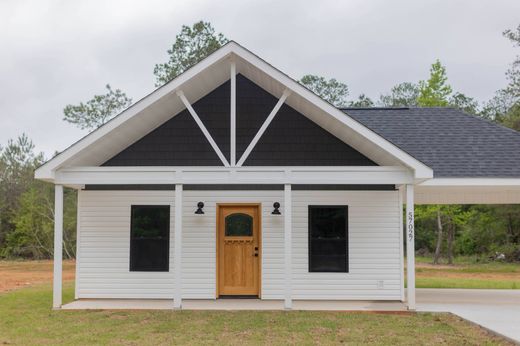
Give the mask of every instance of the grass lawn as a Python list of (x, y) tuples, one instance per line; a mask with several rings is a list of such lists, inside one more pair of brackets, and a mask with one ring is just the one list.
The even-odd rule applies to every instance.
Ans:
[(416, 257), (416, 287), (421, 288), (459, 288), (482, 289), (520, 289), (520, 264), (496, 262), (482, 263), (475, 263), (469, 259), (465, 258), (456, 258), (454, 265), (431, 265), (432, 259), (423, 257)]
[[(445, 314), (380, 313), (342, 312), (290, 312), (278, 311), (266, 312), (170, 311), (52, 311), (50, 307), (52, 299), (51, 287), (47, 284), (0, 293), (0, 344), (41, 345), (64, 345), (109, 344), (139, 345), (178, 344), (233, 344), (237, 345), (262, 344), (347, 344), (462, 345), (507, 345), (507, 342), (488, 333), (451, 315)], [(73, 294), (72, 283), (68, 282), (64, 288), (65, 301), (71, 301)]]

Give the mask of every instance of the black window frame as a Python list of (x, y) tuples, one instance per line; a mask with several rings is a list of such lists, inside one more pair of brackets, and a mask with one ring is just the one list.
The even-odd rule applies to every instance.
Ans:
[[(170, 205), (131, 205), (130, 216), (130, 240), (129, 263), (129, 272), (169, 272), (170, 252), (170, 226), (171, 210)], [(136, 267), (136, 265), (132, 259), (135, 255), (134, 251), (135, 251), (133, 244), (134, 239), (133, 235), (134, 223), (134, 211), (136, 208), (147, 209), (159, 208), (168, 210), (167, 234), (165, 239), (166, 243), (166, 258), (165, 267), (151, 268), (142, 268)]]
[[(308, 205), (308, 271), (311, 273), (349, 273), (349, 214), (348, 205)], [(320, 208), (340, 208), (345, 210), (345, 259), (346, 263), (345, 270), (317, 270), (313, 269), (312, 264), (312, 228), (312, 209), (318, 209)]]

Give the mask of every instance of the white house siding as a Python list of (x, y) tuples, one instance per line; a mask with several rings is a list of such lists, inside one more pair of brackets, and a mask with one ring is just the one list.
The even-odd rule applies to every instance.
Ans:
[[(292, 279), (293, 299), (349, 299), (372, 300), (401, 300), (401, 251), (400, 236), (401, 228), (399, 224), (400, 216), (398, 191), (293, 191), (293, 275)], [(348, 205), (349, 219), (349, 273), (308, 273), (308, 205)]]
[[(283, 191), (194, 191), (184, 190), (183, 222), (183, 298), (197, 298), (214, 299), (216, 291), (216, 207), (217, 203), (261, 203), (262, 254), (261, 275), (261, 295), (263, 299), (278, 299), (283, 297), (283, 216), (271, 215), (273, 203), (277, 201), (283, 204)], [(198, 201), (203, 201), (205, 205), (204, 209), (205, 215), (194, 215)]]
[[(293, 299), (401, 299), (401, 256), (398, 196), (397, 191), (293, 191)], [(174, 191), (81, 191), (79, 199), (79, 257), (78, 298), (173, 298), (173, 287)], [(185, 189), (183, 195), (183, 299), (214, 299), (216, 290), (216, 203), (261, 203), (262, 254), (261, 277), (261, 298), (266, 299), (282, 299), (284, 287), (283, 216), (271, 215), (273, 202), (279, 201), (283, 205), (283, 191), (194, 191)], [(349, 205), (349, 273), (308, 273), (308, 205)], [(170, 272), (129, 272), (130, 220), (130, 208), (132, 204), (170, 204)], [(194, 215), (198, 201), (205, 202), (204, 215)]]
[[(175, 191), (81, 191), (79, 198), (79, 254), (78, 258), (79, 272), (77, 298), (173, 298), (173, 267), (174, 195)], [(170, 205), (170, 272), (129, 272), (131, 205)]]

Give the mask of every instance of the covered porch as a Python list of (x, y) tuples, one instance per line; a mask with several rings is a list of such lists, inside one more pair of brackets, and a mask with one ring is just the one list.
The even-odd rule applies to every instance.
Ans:
[[(118, 309), (212, 309), (223, 310), (234, 309), (337, 310), (364, 310), (401, 311), (405, 309), (415, 310), (415, 288), (413, 284), (408, 285), (408, 299), (404, 305), (404, 278), (401, 274), (401, 300), (388, 301), (354, 300), (315, 300), (294, 299), (293, 288), (292, 260), (293, 234), (293, 187), (311, 186), (318, 190), (333, 186), (347, 186), (353, 190), (388, 185), (393, 186), (399, 190), (399, 201), (395, 202), (395, 218), (403, 216), (396, 211), (402, 210), (405, 199), (408, 206), (407, 214), (408, 226), (406, 240), (409, 266), (414, 269), (413, 188), (416, 181), (411, 170), (401, 167), (381, 166), (377, 167), (288, 167), (196, 168), (182, 169), (167, 168), (91, 167), (64, 169), (56, 173), (56, 204), (55, 245), (57, 250), (55, 254), (53, 307), (57, 309)], [(173, 299), (80, 299), (62, 307), (61, 251), (62, 239), (63, 195), (63, 185), (81, 189), (86, 185), (109, 186), (117, 183), (121, 185), (145, 186), (151, 182), (172, 186), (173, 191), (171, 195), (174, 215), (174, 235), (173, 266), (171, 270), (174, 278)], [(184, 186), (205, 185), (222, 186), (252, 184), (266, 186), (282, 186), (281, 213), (279, 217), (283, 231), (283, 255), (281, 259), (283, 271), (283, 300), (236, 299), (199, 300), (183, 299), (182, 282), (183, 211), (186, 207)], [(414, 282), (414, 270), (409, 270), (408, 282)], [(401, 272), (404, 273), (404, 256), (401, 255)], [(77, 261), (81, 261), (81, 252)]]

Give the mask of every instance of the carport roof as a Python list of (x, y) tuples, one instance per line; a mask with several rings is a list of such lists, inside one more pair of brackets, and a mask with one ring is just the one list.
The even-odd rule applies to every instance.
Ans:
[(479, 117), (469, 115), (459, 110), (451, 108), (347, 108), (342, 110), (347, 114), (398, 147), (433, 169), (435, 178), (507, 178), (520, 177), (520, 132), (501, 126)]

